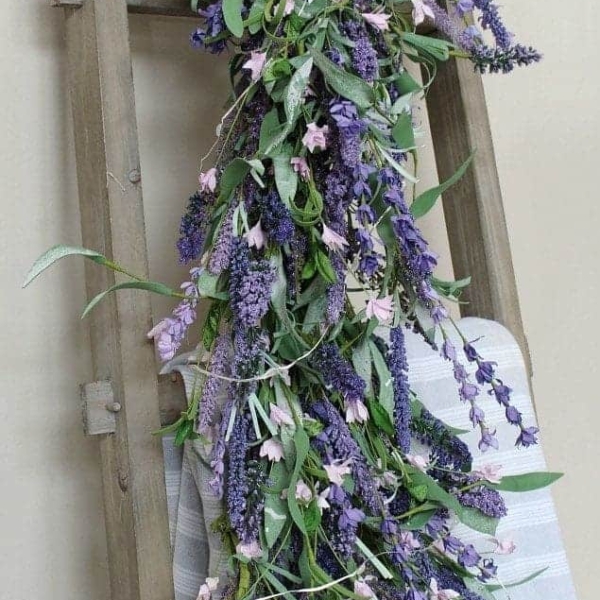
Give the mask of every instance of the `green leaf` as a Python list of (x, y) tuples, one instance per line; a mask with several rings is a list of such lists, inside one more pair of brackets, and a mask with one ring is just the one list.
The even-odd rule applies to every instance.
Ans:
[(333, 284), (337, 282), (337, 277), (330, 260), (327, 255), (320, 250), (318, 250), (314, 256), (316, 266), (319, 273), (324, 280), (328, 283)]
[(392, 130), (392, 135), (399, 148), (403, 150), (408, 150), (415, 147), (415, 142), (412, 118), (411, 114), (408, 112), (402, 112), (398, 117), (397, 121)]
[(36, 260), (27, 275), (22, 287), (25, 288), (44, 271), (57, 261), (65, 257), (74, 255), (83, 256), (99, 264), (108, 266), (109, 261), (101, 254), (95, 251), (81, 247), (76, 247), (61, 245), (56, 245), (48, 250)]
[(366, 557), (372, 564), (380, 573), (384, 579), (392, 579), (393, 577), (392, 573), (389, 570), (357, 536), (355, 543), (358, 548)]
[(472, 591), (485, 600), (496, 600), (495, 596), (492, 593), (488, 588), (475, 579), (470, 578), (466, 578), (464, 581), (467, 588)]
[(302, 326), (302, 332), (306, 334), (311, 332), (317, 325), (323, 322), (325, 313), (327, 306), (327, 300), (326, 296), (319, 296), (309, 304), (306, 312)]
[(393, 424), (386, 409), (381, 404), (375, 400), (368, 400), (368, 406), (371, 417), (375, 426), (385, 432), (388, 436), (393, 437), (395, 432)]
[(422, 506), (433, 506), (434, 508), (425, 509), (410, 517), (406, 522), (402, 523), (402, 528), (412, 530), (418, 530), (425, 526), (436, 511), (438, 510), (436, 505), (426, 503)]
[(81, 318), (84, 318), (109, 294), (116, 291), (126, 289), (135, 289), (147, 291), (166, 296), (176, 296), (178, 292), (161, 283), (145, 281), (131, 281), (114, 285), (108, 289), (98, 294), (88, 303), (83, 312)]
[(202, 329), (202, 341), (203, 345), (207, 351), (210, 351), (215, 340), (218, 334), (219, 326), (222, 316), (226, 308), (226, 304), (218, 302), (213, 302), (208, 311)]
[(323, 74), (328, 84), (340, 95), (355, 103), (359, 108), (366, 109), (373, 105), (375, 100), (373, 90), (364, 80), (339, 68), (316, 49), (312, 47), (309, 51), (314, 60), (315, 64)]
[(414, 486), (423, 485), (427, 487), (427, 498), (440, 503), (456, 513), (460, 517), (462, 507), (456, 498), (443, 489), (438, 483), (425, 473), (409, 465), (404, 466), (409, 473)]
[(420, 53), (423, 53), (438, 61), (447, 61), (449, 57), (449, 49), (454, 45), (441, 39), (430, 36), (424, 36), (410, 32), (403, 32), (402, 37), (403, 41), (414, 48)]
[(460, 516), (460, 522), (476, 531), (493, 536), (495, 536), (497, 527), (499, 522), (499, 519), (484, 515), (482, 512), (475, 508), (469, 507), (463, 507)]
[(251, 169), (252, 167), (246, 160), (239, 158), (234, 158), (227, 166), (224, 171), (220, 181), (220, 191), (219, 198), (224, 201), (228, 200), (235, 189), (244, 179)]
[(298, 176), (291, 165), (292, 149), (289, 144), (285, 144), (277, 154), (273, 156), (273, 161), (275, 176), (275, 181), (278, 192), (283, 203), (288, 207), (290, 202), (295, 197), (298, 184)]
[(259, 140), (259, 154), (266, 154), (265, 149), (272, 147), (272, 140), (276, 138), (282, 126), (279, 121), (278, 112), (277, 108), (274, 108), (266, 114), (261, 125)]
[(308, 454), (309, 450), (309, 439), (303, 428), (299, 427), (294, 434), (294, 444), (296, 456), (294, 469), (290, 481), (287, 498), (288, 508), (292, 518), (302, 533), (307, 534), (302, 513), (299, 508), (295, 495), (295, 491), (296, 485), (299, 479), (301, 469)]
[(422, 502), (427, 498), (428, 489), (426, 485), (420, 484), (422, 485), (413, 486), (409, 488), (409, 492), (417, 501)]
[(218, 276), (212, 274), (205, 271), (203, 271), (198, 278), (197, 285), (201, 298), (211, 298), (219, 300), (226, 300), (230, 297), (227, 292), (221, 292), (217, 291), (218, 281)]
[(321, 522), (321, 512), (317, 504), (316, 500), (313, 500), (304, 511), (304, 521), (306, 532), (309, 534), (314, 533), (318, 528)]
[(546, 571), (550, 567), (545, 567), (536, 571), (530, 575), (518, 581), (502, 585), (496, 585), (498, 584), (490, 585), (481, 586), (483, 587), (491, 592), (500, 590), (506, 588), (510, 588), (519, 586), (529, 582), (533, 580)]
[(520, 475), (508, 476), (502, 477), (501, 482), (497, 484), (485, 484), (498, 490), (510, 492), (526, 492), (536, 490), (550, 485), (562, 477), (564, 473), (550, 472), (533, 472)]
[(467, 159), (450, 178), (438, 186), (424, 192), (415, 199), (410, 208), (412, 214), (414, 218), (419, 218), (425, 215), (432, 209), (440, 195), (462, 178), (474, 158), (474, 152)]
[(242, 10), (243, 0), (223, 0), (222, 9), (224, 20), (227, 27), (232, 34), (237, 37), (241, 37), (244, 31), (244, 27), (242, 17)]
[(282, 597), (286, 598), (286, 600), (295, 600), (294, 595), (288, 591), (287, 587), (276, 577), (272, 573), (267, 565), (260, 565), (259, 568), (260, 571), (263, 576), (275, 590), (277, 590)]
[(422, 86), (412, 77), (408, 71), (404, 71), (395, 78), (394, 82), (397, 89), (401, 96), (421, 90)]
[[(286, 501), (281, 498), (279, 493), (274, 494), (265, 494), (264, 522), (264, 532), (267, 545), (269, 549), (273, 547), (280, 536), (287, 520), (288, 514)], [(280, 489), (287, 487), (289, 476), (284, 463), (281, 461), (272, 465), (269, 478), (275, 488)]]
[(174, 442), (175, 446), (181, 446), (189, 436), (193, 433), (194, 421), (185, 420), (180, 426), (177, 431)]
[(369, 344), (375, 368), (379, 381), (379, 396), (378, 400), (380, 405), (385, 409), (392, 423), (394, 419), (394, 394), (392, 377), (384, 358), (372, 340)]
[(304, 96), (308, 83), (313, 65), (313, 58), (307, 57), (305, 62), (297, 70), (292, 77), (288, 86), (285, 97), (284, 106), (288, 124), (292, 128), (300, 114), (302, 106), (304, 102)]
[(249, 31), (251, 35), (254, 35), (260, 31), (262, 26), (262, 18), (264, 14), (265, 6), (265, 0), (254, 0), (250, 9), (247, 22)]

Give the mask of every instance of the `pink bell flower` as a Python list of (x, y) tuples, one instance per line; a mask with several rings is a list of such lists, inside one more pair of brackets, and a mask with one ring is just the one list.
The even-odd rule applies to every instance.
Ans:
[(413, 466), (423, 472), (425, 472), (430, 462), (429, 458), (421, 455), (405, 454), (406, 461)]
[(350, 458), (345, 461), (339, 460), (332, 461), (334, 463), (327, 465), (322, 465), (327, 474), (329, 481), (339, 486), (343, 485), (343, 477), (351, 473), (350, 465), (352, 461)]
[(260, 79), (265, 66), (267, 57), (266, 53), (257, 51), (252, 51), (250, 59), (243, 64), (242, 67), (244, 69), (251, 70), (251, 81), (256, 82)]
[(310, 169), (305, 158), (301, 157), (292, 157), (290, 161), (293, 168), (294, 172), (298, 173), (302, 179), (306, 181), (310, 176)]
[(305, 504), (309, 504), (313, 498), (313, 495), (311, 490), (305, 482), (301, 479), (296, 483), (295, 494), (295, 499)]
[(421, 0), (412, 0), (413, 8), (412, 14), (414, 23), (416, 26), (424, 22), (425, 18), (428, 17), (433, 20), (435, 20), (435, 16), (431, 7)]
[(257, 541), (252, 541), (252, 542), (245, 544), (241, 542), (237, 544), (236, 549), (236, 553), (240, 554), (251, 560), (261, 557), (263, 553), (262, 549)]
[(276, 440), (271, 438), (267, 440), (261, 445), (259, 453), (259, 457), (267, 457), (269, 461), (278, 462), (283, 458), (284, 453), (282, 444)]
[(359, 399), (347, 399), (344, 404), (346, 413), (346, 422), (349, 423), (355, 423), (353, 422), (362, 423), (368, 421), (369, 417), (369, 413), (365, 404)]
[(308, 148), (311, 153), (317, 148), (324, 150), (327, 145), (327, 136), (329, 129), (327, 125), (320, 127), (313, 122), (307, 125), (307, 130), (302, 139), (303, 145)]
[(394, 313), (394, 306), (392, 296), (389, 295), (382, 298), (372, 298), (367, 301), (366, 311), (366, 315), (370, 320), (373, 316), (381, 323), (385, 322), (391, 319)]
[(343, 250), (344, 247), (349, 245), (348, 244), (347, 240), (342, 236), (337, 233), (332, 229), (323, 224), (323, 228), (322, 241), (329, 249), (334, 251), (339, 250)]
[(247, 242), (249, 247), (255, 247), (260, 250), (266, 243), (266, 235), (261, 226), (261, 221), (259, 220), (245, 235)]
[(385, 31), (389, 30), (389, 25), (388, 21), (392, 16), (384, 13), (360, 13), (366, 22), (380, 31)]
[(275, 424), (279, 426), (285, 425), (294, 426), (294, 421), (291, 415), (286, 411), (281, 408), (275, 404), (270, 404), (270, 420)]
[(454, 590), (450, 589), (444, 589), (440, 590), (437, 582), (435, 578), (431, 578), (429, 586), (429, 596), (430, 600), (451, 600), (460, 597), (460, 594)]
[(484, 479), (493, 484), (497, 484), (501, 482), (502, 477), (500, 476), (500, 472), (503, 468), (502, 465), (492, 464), (487, 464), (473, 471), (473, 474), (481, 479)]
[(199, 179), (200, 189), (203, 192), (209, 191), (214, 192), (217, 186), (216, 172), (217, 173), (216, 169), (214, 167), (205, 172), (200, 173)]

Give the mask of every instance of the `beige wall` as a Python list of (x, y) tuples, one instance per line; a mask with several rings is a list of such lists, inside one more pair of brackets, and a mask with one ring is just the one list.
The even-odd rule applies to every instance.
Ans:
[[(23, 600), (41, 596), (54, 600), (108, 599), (98, 459), (96, 444), (81, 433), (77, 385), (91, 377), (86, 332), (78, 317), (84, 300), (82, 265), (75, 259), (60, 265), (25, 293), (18, 288), (31, 261), (52, 243), (79, 243), (77, 202), (60, 11), (47, 7), (47, 0), (1, 0), (0, 11), (2, 48), (0, 102), (1, 111), (0, 162), (3, 210), (0, 217), (1, 355), (3, 377), (1, 410), (3, 429), (0, 444), (0, 600)], [(583, 0), (568, 13), (560, 0), (539, 1), (504, 0), (505, 12), (519, 34), (544, 50), (544, 64), (511, 76), (486, 78), (486, 88), (524, 318), (535, 367), (534, 385), (549, 465), (568, 474), (554, 491), (581, 600), (596, 597), (595, 561), (600, 531), (595, 505), (600, 486), (593, 472), (586, 477), (585, 468), (599, 458), (596, 425), (600, 420), (595, 352), (600, 331), (594, 308), (597, 302), (600, 207), (594, 179), (600, 144), (599, 84), (591, 74), (599, 24), (594, 0)], [(190, 52), (186, 41), (191, 22), (139, 17), (131, 19), (152, 275), (174, 285), (183, 277), (173, 246), (178, 221), (187, 193), (194, 188), (197, 159), (210, 142), (225, 91), (225, 62)], [(439, 239), (442, 231), (439, 215), (428, 220), (427, 230)], [(168, 303), (157, 301), (157, 315), (165, 311)], [(423, 178), (432, 183), (436, 176), (432, 171)]]

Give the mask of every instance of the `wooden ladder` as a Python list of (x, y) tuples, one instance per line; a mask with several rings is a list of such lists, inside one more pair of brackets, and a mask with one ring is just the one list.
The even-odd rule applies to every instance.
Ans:
[[(84, 386), (88, 433), (98, 433), (101, 452), (106, 527), (112, 600), (167, 600), (173, 597), (172, 567), (161, 440), (149, 433), (174, 420), (185, 403), (181, 386), (157, 377), (153, 348), (144, 338), (151, 325), (151, 309), (148, 295), (126, 291), (107, 298), (90, 316), (91, 346), (95, 382)], [(54, 5), (63, 7), (65, 15), (70, 93), (73, 117), (83, 245), (99, 251), (141, 275), (148, 275), (148, 266), (133, 78), (127, 13), (198, 17), (191, 12), (189, 0), (52, 0)], [(445, 180), (474, 148), (478, 149), (471, 167), (461, 181), (444, 194), (444, 206), (455, 277), (473, 276), (460, 313), (493, 319), (505, 325), (515, 335), (529, 363), (529, 356), (522, 324), (497, 171), (481, 78), (467, 61), (452, 61), (442, 66), (426, 98), (439, 177)], [(86, 286), (89, 299), (114, 284), (115, 274), (88, 262), (86, 266)]]

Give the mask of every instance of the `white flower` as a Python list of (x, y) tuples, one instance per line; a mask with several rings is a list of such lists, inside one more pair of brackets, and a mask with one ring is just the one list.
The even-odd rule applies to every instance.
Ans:
[(367, 301), (366, 312), (367, 319), (368, 318), (376, 317), (379, 322), (382, 323), (387, 321), (394, 315), (394, 306), (391, 294), (382, 298), (372, 298)]
[(200, 189), (203, 193), (207, 191), (214, 192), (216, 188), (217, 184), (216, 173), (217, 173), (216, 168), (210, 168), (206, 173), (202, 172), (199, 177)]
[(365, 404), (359, 399), (348, 399), (344, 402), (346, 414), (346, 423), (365, 423), (369, 418), (369, 413)]
[(318, 494), (317, 499), (317, 506), (321, 513), (325, 510), (330, 508), (330, 504), (329, 504), (327, 499), (330, 491), (330, 487), (328, 487)]
[(219, 578), (208, 577), (205, 581), (200, 587), (198, 595), (197, 600), (210, 600), (213, 592), (217, 590), (219, 581)]
[(247, 69), (251, 71), (251, 78), (254, 83), (259, 80), (266, 63), (266, 59), (267, 55), (263, 52), (253, 51), (251, 53), (251, 58), (242, 65), (242, 69)]
[(314, 152), (315, 148), (325, 149), (327, 145), (327, 136), (329, 129), (327, 125), (320, 127), (313, 122), (307, 125), (307, 130), (302, 139), (303, 145), (308, 148), (311, 153)]
[(261, 224), (261, 219), (247, 232), (245, 236), (249, 247), (257, 247), (255, 248), (260, 249), (265, 245), (266, 241), (266, 237), (265, 233), (262, 229)]
[(351, 473), (350, 465), (352, 461), (350, 458), (345, 461), (339, 459), (328, 465), (323, 465), (328, 477), (329, 481), (340, 486), (343, 484), (343, 476)]
[(249, 559), (260, 558), (264, 552), (257, 541), (254, 541), (247, 544), (238, 543), (236, 547), (236, 552), (244, 556)]
[(419, 455), (406, 454), (406, 459), (408, 463), (415, 467), (423, 472), (425, 472), (430, 463), (429, 458)]
[(325, 245), (331, 250), (342, 250), (345, 246), (349, 246), (347, 240), (342, 236), (338, 234), (332, 229), (323, 224), (323, 229), (322, 240)]
[(267, 457), (269, 461), (278, 462), (283, 458), (283, 447), (281, 443), (276, 440), (271, 438), (267, 440), (261, 445), (259, 453), (259, 457)]
[(450, 589), (446, 589), (440, 590), (438, 587), (438, 583), (433, 577), (430, 581), (429, 587), (430, 589), (429, 596), (431, 600), (451, 600), (460, 597), (460, 594), (454, 590)]
[(415, 25), (419, 25), (424, 21), (426, 16), (435, 21), (435, 16), (432, 9), (425, 3), (421, 0), (412, 0), (413, 8), (412, 16)]
[(313, 496), (312, 492), (306, 483), (301, 479), (296, 483), (295, 496), (296, 500), (301, 502), (307, 504), (312, 500)]
[(384, 13), (361, 13), (363, 18), (371, 25), (380, 31), (385, 31), (389, 30), (389, 25), (388, 21), (391, 16)]
[(495, 484), (500, 483), (501, 479), (500, 472), (503, 468), (502, 465), (492, 464), (486, 464), (474, 471), (473, 470), (473, 475), (477, 475), (480, 479), (484, 479), (491, 483)]
[(354, 582), (354, 593), (357, 595), (367, 599), (375, 599), (376, 597), (374, 592), (370, 586), (363, 580), (358, 580)]

